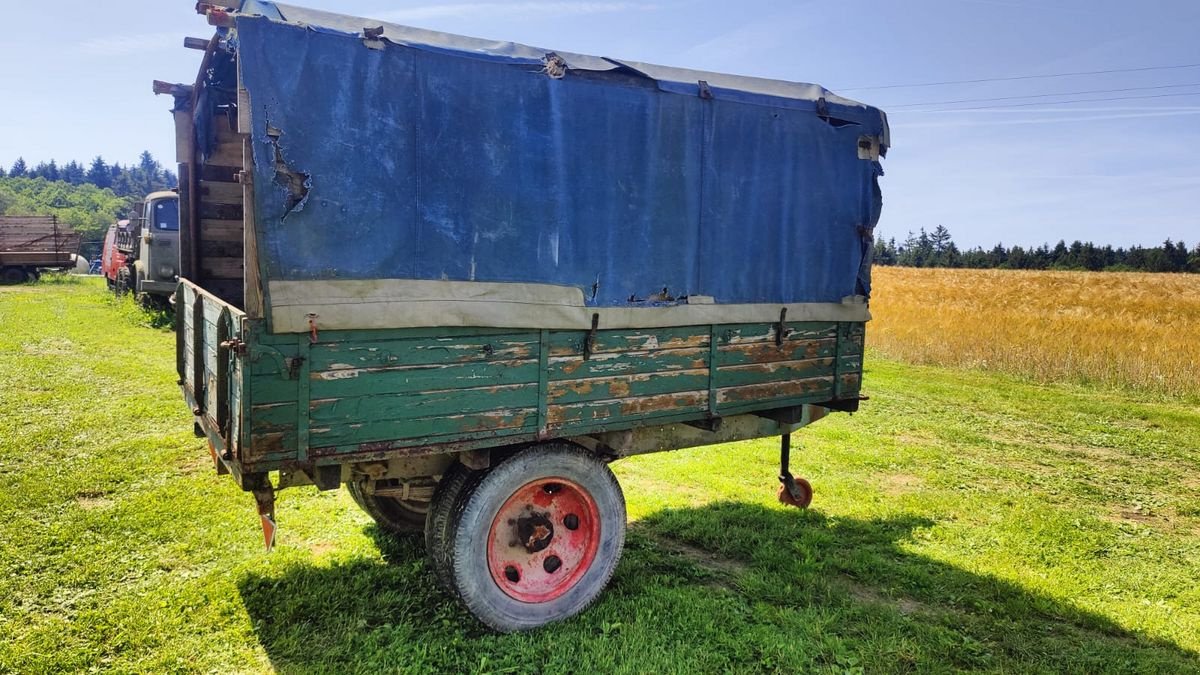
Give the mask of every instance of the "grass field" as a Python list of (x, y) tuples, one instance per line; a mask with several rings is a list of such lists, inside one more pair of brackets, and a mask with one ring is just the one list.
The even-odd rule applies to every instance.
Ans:
[(1200, 274), (1094, 273), (1000, 270), (928, 269), (875, 267), (872, 310), (875, 320), (870, 326), (868, 343), (883, 355), (913, 363), (1009, 372), (1047, 382), (1065, 380), (1200, 401)]
[[(865, 383), (871, 399), (857, 416), (835, 415), (800, 433), (796, 468), (816, 485), (815, 506), (805, 513), (775, 503), (776, 443), (770, 440), (642, 457), (617, 463), (632, 521), (627, 550), (610, 589), (593, 609), (571, 621), (529, 634), (497, 636), (483, 629), (434, 587), (417, 541), (388, 539), (340, 492), (293, 489), (281, 495), (279, 547), (264, 554), (251, 498), (214, 473), (174, 384), (173, 338), (132, 306), (111, 301), (94, 279), (0, 289), (0, 672), (115, 671), (458, 672), (919, 671), (1200, 672), (1200, 412), (1196, 406), (1077, 385), (1030, 384), (1013, 376), (868, 360)], [(885, 322), (895, 307), (876, 310)], [(883, 298), (891, 280), (880, 274)]]

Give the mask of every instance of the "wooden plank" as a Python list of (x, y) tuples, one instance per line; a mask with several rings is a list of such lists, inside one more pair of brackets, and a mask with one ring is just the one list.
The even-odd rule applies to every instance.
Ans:
[(678, 371), (662, 372), (557, 381), (549, 383), (547, 399), (550, 405), (560, 405), (572, 403), (689, 391), (707, 387), (709, 379), (708, 368)]
[(536, 408), (494, 410), (480, 413), (467, 413), (427, 418), (379, 421), (354, 425), (314, 426), (310, 429), (311, 444), (315, 447), (370, 443), (402, 439), (444, 436), (448, 438), (479, 432), (495, 432), (518, 429), (533, 429), (536, 421)]
[(221, 166), (204, 164), (199, 167), (196, 174), (198, 179), (202, 181), (235, 183), (239, 182), (237, 176), (242, 170), (242, 166)]
[(241, 240), (231, 240), (227, 241), (217, 240), (213, 240), (205, 238), (200, 241), (199, 249), (202, 259), (217, 259), (224, 258), (241, 259), (243, 251)]
[(265, 404), (256, 404), (249, 410), (250, 416), (250, 426), (252, 433), (256, 435), (266, 433), (292, 431), (296, 430), (297, 414), (297, 405), (295, 401), (281, 403)]
[(482, 412), (499, 409), (525, 408), (537, 406), (538, 392), (536, 383), (494, 386), (398, 394), (376, 394), (336, 399), (314, 399), (309, 408), (313, 426), (333, 426), (337, 424), (359, 424), (368, 427), (379, 421), (445, 416), (461, 413)]
[(726, 345), (718, 349), (717, 366), (801, 360), (834, 356), (839, 342), (835, 338), (812, 340), (786, 341), (778, 347), (774, 342)]
[(243, 270), (243, 260), (239, 257), (226, 257), (224, 258), (201, 258), (200, 264), (203, 278), (238, 279), (242, 278)]
[(298, 397), (298, 381), (279, 374), (252, 374), (250, 378), (250, 388), (256, 405), (270, 403), (295, 402)]
[[(262, 286), (263, 282), (259, 267), (253, 177), (253, 172), (247, 171), (243, 177), (242, 186), (243, 194), (242, 203), (251, 207), (243, 210), (243, 257), (244, 261), (243, 286), (243, 305), (248, 315), (253, 318), (263, 318), (265, 314), (265, 305)], [(248, 136), (243, 142), (243, 164), (247, 167), (253, 167), (252, 146), (251, 140)], [(248, 104), (245, 110), (239, 109), (239, 121), (243, 114), (249, 119), (249, 109)], [(249, 131), (248, 125), (244, 131)]]
[[(669, 328), (630, 330), (602, 330), (597, 332), (593, 345), (592, 354), (633, 351), (651, 351), (661, 349), (695, 348), (708, 346), (709, 342), (708, 327), (685, 326)], [(550, 334), (550, 356), (581, 355), (587, 336), (587, 331), (555, 331)]]
[(537, 335), (527, 333), (494, 336), (418, 338), (403, 340), (364, 341), (356, 343), (320, 343), (312, 349), (312, 370), (316, 372), (334, 370), (391, 366), (464, 363), (513, 360), (534, 358), (537, 345)]
[(427, 365), (336, 370), (312, 373), (311, 391), (314, 399), (340, 398), (370, 394), (409, 393), (424, 391), (524, 383), (537, 381), (537, 360), (526, 359), (441, 365)]
[[(242, 151), (240, 137), (236, 141), (232, 140), (222, 141), (218, 134), (218, 140), (214, 145), (210, 152), (204, 159), (205, 165), (214, 165), (234, 167), (241, 169)], [(214, 116), (214, 119), (221, 119), (223, 116)]]
[(550, 405), (547, 410), (547, 428), (567, 430), (573, 426), (609, 421), (627, 421), (637, 418), (649, 418), (685, 412), (703, 412), (707, 407), (708, 389), (694, 391), (673, 393), (660, 395), (596, 401), (565, 405)]
[(776, 399), (790, 398), (816, 394), (827, 395), (832, 394), (834, 377), (830, 375), (805, 379), (718, 388), (718, 404), (755, 402), (753, 403), (766, 403)]
[(203, 220), (205, 219), (218, 220), (230, 220), (241, 221), (243, 217), (243, 209), (241, 203), (221, 203), (206, 199), (203, 199), (198, 208), (199, 217)]
[(242, 184), (236, 183), (209, 181), (200, 181), (199, 186), (199, 193), (204, 200), (224, 204), (243, 204), (243, 195)]
[(782, 361), (717, 368), (717, 389), (730, 387), (764, 383), (781, 382), (834, 375), (835, 357), (790, 361)]
[(200, 239), (207, 239), (235, 241), (242, 239), (243, 234), (243, 222), (240, 220), (224, 220), (204, 219), (200, 221)]
[[(776, 324), (741, 324), (740, 325), (718, 326), (719, 341), (723, 344), (735, 344), (774, 343), (776, 339)], [(833, 322), (796, 322), (787, 324), (787, 331), (785, 335), (785, 341), (805, 341), (814, 339), (831, 338), (837, 338), (837, 324)]]
[(613, 352), (593, 355), (590, 359), (585, 359), (581, 356), (568, 356), (550, 357), (549, 362), (549, 379), (553, 381), (625, 374), (648, 373), (698, 369), (707, 367), (707, 358), (709, 349), (699, 348), (622, 352)]

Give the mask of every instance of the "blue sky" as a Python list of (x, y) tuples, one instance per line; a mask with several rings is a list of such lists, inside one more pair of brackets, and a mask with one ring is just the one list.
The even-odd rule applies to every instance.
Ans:
[[(1193, 0), (945, 0), (801, 2), (682, 0), (413, 2), (308, 0), (300, 4), (430, 28), (563, 50), (680, 66), (817, 83), (890, 112), (893, 148), (885, 162), (882, 236), (902, 239), (909, 230), (945, 224), (963, 245), (1024, 244), (1080, 239), (1122, 245), (1159, 243), (1166, 238), (1200, 241), (1196, 202), (1200, 192), (1200, 67), (908, 88), (863, 87), (1192, 64), (1200, 64), (1200, 3)], [(173, 133), (167, 98), (150, 94), (151, 79), (191, 82), (201, 53), (180, 47), (184, 36), (206, 37), (210, 31), (189, 0), (130, 0), (120, 3), (61, 0), (51, 3), (8, 3), (0, 82), (0, 166), (9, 167), (19, 154), (29, 160), (86, 160), (97, 154), (126, 164), (147, 148), (165, 162), (173, 162)], [(936, 102), (1066, 93), (1071, 95), (952, 104)], [(1122, 98), (1057, 105), (1054, 101)]]

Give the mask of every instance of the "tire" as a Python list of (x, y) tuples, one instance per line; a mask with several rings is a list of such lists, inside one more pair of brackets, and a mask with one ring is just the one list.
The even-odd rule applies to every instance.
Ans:
[(473, 471), (456, 460), (446, 472), (437, 486), (430, 507), (425, 525), (425, 538), (426, 550), (431, 569), (439, 586), (445, 591), (454, 596), (458, 595), (453, 578), (452, 568), (453, 558), (451, 548), (455, 509), (459, 504), (463, 495), (472, 491), (487, 471)]
[(25, 281), (28, 283), (37, 283), (40, 279), (40, 272), (36, 269), (30, 268), (25, 271)]
[(626, 526), (624, 496), (616, 479), (606, 464), (581, 448), (564, 442), (550, 442), (521, 451), (484, 474), (473, 488), (461, 495), (453, 512), (448, 550), (453, 584), (461, 601), (476, 618), (499, 632), (511, 632), (532, 629), (576, 615), (596, 600), (614, 573), (622, 551)]
[(427, 517), (428, 504), (421, 502), (401, 500), (397, 498), (380, 496), (367, 493), (362, 481), (347, 481), (346, 486), (353, 500), (387, 532), (397, 535), (407, 535), (422, 531)]
[(114, 291), (117, 296), (123, 296), (130, 291), (130, 273), (128, 267), (122, 267), (117, 271)]
[(17, 284), (22, 283), (25, 279), (25, 273), (21, 268), (11, 267), (3, 268), (0, 272), (0, 283), (9, 284)]

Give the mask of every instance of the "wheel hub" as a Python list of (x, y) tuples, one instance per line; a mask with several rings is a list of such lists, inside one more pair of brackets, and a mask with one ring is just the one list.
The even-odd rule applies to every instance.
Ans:
[(530, 516), (517, 519), (516, 529), (519, 543), (530, 553), (535, 553), (543, 550), (550, 545), (553, 536), (554, 528), (548, 513), (537, 513)]
[(564, 478), (546, 478), (528, 483), (514, 492), (498, 510), (493, 520), (487, 548), (488, 564), (493, 580), (504, 593), (517, 600), (530, 603), (546, 602), (561, 596), (576, 584), (595, 560), (600, 538), (600, 512), (590, 494), (580, 485)]

